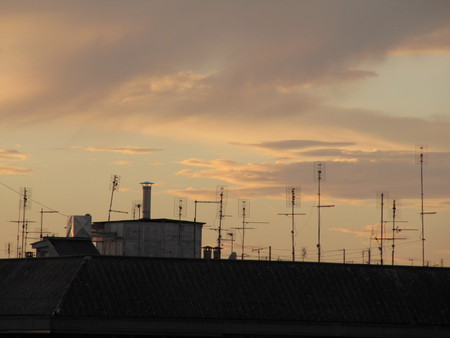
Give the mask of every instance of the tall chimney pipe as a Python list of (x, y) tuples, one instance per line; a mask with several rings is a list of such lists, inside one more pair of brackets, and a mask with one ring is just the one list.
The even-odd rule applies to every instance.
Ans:
[(151, 188), (153, 183), (152, 182), (144, 181), (146, 182), (141, 182), (143, 189), (142, 213), (142, 218), (145, 219), (150, 219), (151, 217)]

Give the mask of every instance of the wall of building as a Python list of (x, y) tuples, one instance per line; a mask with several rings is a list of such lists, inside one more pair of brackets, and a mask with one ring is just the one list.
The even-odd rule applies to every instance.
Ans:
[[(96, 239), (98, 249), (102, 254), (109, 255), (129, 256), (162, 257), (201, 258), (201, 242), (202, 224), (198, 223), (173, 221), (168, 220), (163, 222), (157, 221), (146, 220), (144, 221), (130, 221), (103, 223), (102, 232), (104, 236), (102, 240)], [(195, 228), (195, 242), (194, 239), (194, 226)]]

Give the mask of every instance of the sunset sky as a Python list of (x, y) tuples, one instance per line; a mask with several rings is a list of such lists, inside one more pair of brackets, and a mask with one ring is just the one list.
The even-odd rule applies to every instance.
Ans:
[[(372, 247), (372, 263), (379, 261), (380, 211), (378, 195), (383, 191), (388, 197), (385, 213), (388, 220), (394, 198), (398, 203), (400, 228), (416, 229), (397, 233), (396, 264), (421, 265), (420, 174), (416, 146), (425, 145), (424, 185), (425, 211), (438, 213), (425, 216), (426, 259), (430, 265), (450, 263), (450, 2), (433, 0), (367, 1), (336, 0), (328, 1), (201, 0), (157, 1), (12, 1), (0, 0), (0, 187), (1, 257), (7, 257), (7, 242), (15, 250), (20, 193), (23, 187), (31, 188), (33, 203), (27, 213), (32, 231), (40, 225), (40, 210), (59, 210), (60, 214), (44, 214), (44, 227), (52, 234), (64, 236), (67, 216), (91, 214), (94, 221), (105, 221), (108, 216), (111, 174), (121, 176), (120, 189), (114, 197), (114, 209), (130, 212), (134, 202), (141, 200), (141, 181), (153, 181), (152, 218), (177, 218), (174, 208), (175, 196), (187, 199), (186, 220), (194, 220), (194, 200), (214, 200), (220, 185), (227, 191), (225, 229), (242, 226), (238, 211), (238, 199), (250, 200), (250, 222), (269, 222), (250, 224), (246, 235), (246, 253), (256, 260), (258, 248), (265, 258), (271, 245), (273, 259), (291, 259), (291, 219), (277, 214), (290, 212), (286, 205), (286, 187), (299, 187), (301, 204), (295, 211), (306, 215), (296, 217), (296, 256), (301, 260), (302, 247), (306, 249), (306, 260), (317, 261), (317, 184), (314, 180), (313, 162), (325, 162), (326, 178), (321, 185), (321, 203), (336, 205), (321, 211), (323, 262), (341, 262), (345, 248), (347, 262), (362, 263), (362, 251)], [(218, 220), (215, 204), (198, 206), (198, 219), (207, 223), (203, 233), (203, 245), (215, 245)], [(385, 263), (391, 263), (390, 241), (385, 242)], [(240, 255), (241, 232), (234, 230), (235, 246)], [(132, 214), (112, 214), (112, 219), (132, 219)], [(224, 242), (224, 254), (229, 255), (231, 242)]]

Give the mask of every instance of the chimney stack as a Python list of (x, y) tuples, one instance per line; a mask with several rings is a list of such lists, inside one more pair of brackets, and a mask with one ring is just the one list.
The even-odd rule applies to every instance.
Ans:
[(144, 181), (146, 182), (141, 182), (143, 189), (142, 213), (142, 219), (150, 219), (151, 217), (151, 188), (153, 184), (152, 182)]

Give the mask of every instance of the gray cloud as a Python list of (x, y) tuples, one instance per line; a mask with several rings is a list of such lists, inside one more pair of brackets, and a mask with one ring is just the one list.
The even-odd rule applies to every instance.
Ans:
[[(374, 199), (378, 191), (387, 191), (393, 196), (404, 199), (418, 199), (420, 195), (420, 168), (415, 162), (415, 152), (398, 152), (392, 151), (368, 153), (357, 151), (349, 154), (352, 160), (349, 160), (348, 155), (326, 162), (326, 178), (323, 185), (323, 194), (329, 198), (363, 200), (368, 199)], [(280, 196), (286, 186), (301, 186), (303, 193), (314, 198), (318, 184), (314, 181), (313, 162), (307, 162), (248, 164), (242, 164), (229, 161), (205, 161), (202, 169), (184, 169), (179, 174), (197, 178), (205, 178), (218, 179), (232, 185), (232, 190), (241, 195), (275, 198)], [(430, 153), (431, 163), (424, 168), (428, 198), (443, 199), (450, 198), (450, 181), (448, 176), (450, 171), (450, 151), (439, 153)], [(196, 168), (201, 167), (200, 161), (196, 161)], [(183, 164), (190, 165), (191, 161), (184, 161)]]
[[(295, 117), (320, 108), (318, 98), (301, 89), (303, 85), (322, 82), (326, 79), (344, 81), (376, 75), (370, 70), (354, 70), (354, 64), (365, 59), (380, 60), (390, 51), (411, 43), (417, 49), (428, 35), (435, 41), (437, 32), (443, 32), (449, 24), (447, 15), (450, 5), (447, 1), (379, 1), (373, 2), (347, 1), (235, 1), (217, 2), (192, 0), (158, 2), (134, 1), (132, 6), (123, 2), (98, 1), (89, 3), (73, 1), (18, 4), (11, 2), (3, 2), (1, 18), (5, 25), (5, 34), (15, 38), (1, 48), (12, 57), (3, 63), (11, 69), (12, 84), (23, 78), (31, 88), (17, 97), (11, 96), (1, 106), (2, 116), (15, 123), (32, 123), (63, 119), (73, 115), (73, 120), (100, 124), (107, 120), (169, 121), (175, 117), (187, 119), (200, 116), (204, 119), (226, 118), (255, 120), (261, 118)], [(179, 90), (156, 94), (150, 90), (156, 77), (175, 76), (185, 70), (208, 77), (196, 80), (197, 85), (186, 88), (183, 96)], [(120, 95), (122, 89), (136, 84), (141, 82), (140, 96)], [(26, 67), (25, 77), (18, 71)], [(279, 90), (292, 90), (289, 94)]]

